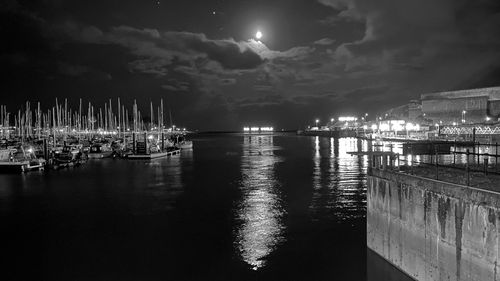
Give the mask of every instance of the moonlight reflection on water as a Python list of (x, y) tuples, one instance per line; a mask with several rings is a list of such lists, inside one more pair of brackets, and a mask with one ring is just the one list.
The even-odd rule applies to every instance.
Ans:
[(267, 136), (249, 136), (244, 138), (241, 168), (242, 176), (241, 188), (243, 197), (237, 208), (237, 215), (242, 224), (237, 231), (237, 243), (242, 259), (249, 264), (255, 270), (261, 267), (265, 264), (264, 258), (283, 240), (282, 233), (284, 227), (281, 222), (284, 213), (279, 196), (278, 183), (275, 177), (274, 171), (276, 163), (280, 161), (279, 157), (274, 155), (273, 136)]

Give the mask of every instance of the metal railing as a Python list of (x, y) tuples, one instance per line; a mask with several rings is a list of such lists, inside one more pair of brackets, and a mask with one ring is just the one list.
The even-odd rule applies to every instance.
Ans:
[[(384, 155), (372, 155), (372, 166), (381, 169), (389, 169), (412, 174), (422, 174), (422, 168), (425, 169), (424, 177), (450, 182), (455, 182), (450, 180), (450, 172), (458, 174), (459, 179), (463, 177), (464, 181), (459, 183), (471, 186), (471, 175), (475, 173), (485, 176), (491, 175), (500, 175), (500, 169), (499, 160), (500, 156), (498, 143), (492, 144), (483, 144), (477, 143), (472, 146), (472, 152), (470, 148), (460, 151), (455, 144), (448, 154), (438, 153), (439, 149), (435, 148), (435, 154), (417, 155), (410, 154), (406, 155), (391, 153)], [(494, 153), (480, 153), (480, 146), (494, 147)], [(433, 173), (429, 173), (432, 169)]]

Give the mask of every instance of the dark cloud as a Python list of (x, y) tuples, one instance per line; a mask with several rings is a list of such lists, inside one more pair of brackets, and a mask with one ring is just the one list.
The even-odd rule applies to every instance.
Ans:
[(233, 78), (223, 78), (225, 79), (221, 79), (220, 82), (221, 85), (233, 85), (237, 83), (237, 80)]
[(174, 79), (170, 79), (166, 82), (169, 83), (161, 86), (163, 89), (172, 91), (177, 92), (185, 92), (189, 91), (190, 87), (190, 83), (185, 81), (179, 81)]
[(205, 34), (201, 34), (186, 32), (167, 32), (161, 33), (157, 30), (153, 29), (138, 29), (126, 26), (121, 26), (112, 29), (109, 33), (104, 33), (100, 42), (119, 44), (131, 49), (137, 55), (164, 59), (165, 64), (176, 57), (183, 60), (191, 60), (199, 58), (205, 58), (217, 62), (224, 68), (233, 70), (242, 69), (253, 69), (264, 63), (264, 59), (251, 49), (246, 42), (237, 42), (231, 39), (221, 40), (214, 40), (206, 38)]
[(325, 46), (334, 44), (336, 41), (334, 39), (328, 38), (323, 38), (321, 39), (320, 39), (314, 42), (314, 44), (319, 45), (325, 45)]
[(390, 0), (375, 3), (369, 0), (320, 0), (320, 2), (342, 11), (337, 17), (341, 17), (342, 12), (349, 11), (352, 17), (365, 22), (365, 33), (363, 38), (354, 42), (347, 42), (341, 47), (355, 57), (367, 55), (380, 56), (385, 54), (386, 58), (394, 61), (423, 59), (442, 52), (452, 52), (457, 49), (463, 48), (460, 52), (475, 52), (475, 45), (482, 47), (482, 51), (488, 50), (493, 51), (497, 50), (500, 43), (500, 37), (491, 35), (496, 33), (500, 24), (500, 18), (497, 14), (500, 10), (500, 4), (494, 0), (475, 1), (471, 0), (456, 1), (448, 0), (439, 1), (429, 0), (418, 1), (408, 0)]
[(73, 65), (68, 63), (62, 62), (58, 62), (58, 70), (60, 74), (65, 75), (70, 77), (74, 77), (86, 79), (105, 80), (111, 80), (112, 76), (109, 74), (99, 70), (94, 69), (90, 67), (81, 65)]

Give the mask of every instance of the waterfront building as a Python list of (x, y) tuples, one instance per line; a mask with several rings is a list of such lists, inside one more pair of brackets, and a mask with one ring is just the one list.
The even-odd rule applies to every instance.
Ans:
[(496, 121), (500, 116), (500, 87), (494, 87), (490, 88), (484, 88), (452, 91), (421, 94), (421, 109), (426, 118), (431, 119), (434, 123), (447, 124), (460, 124), (483, 123), (492, 120)]

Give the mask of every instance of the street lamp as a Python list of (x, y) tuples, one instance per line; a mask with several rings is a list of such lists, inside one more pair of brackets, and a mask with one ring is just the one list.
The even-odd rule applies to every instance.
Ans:
[(315, 121), (316, 127), (318, 127), (319, 119), (316, 119)]

